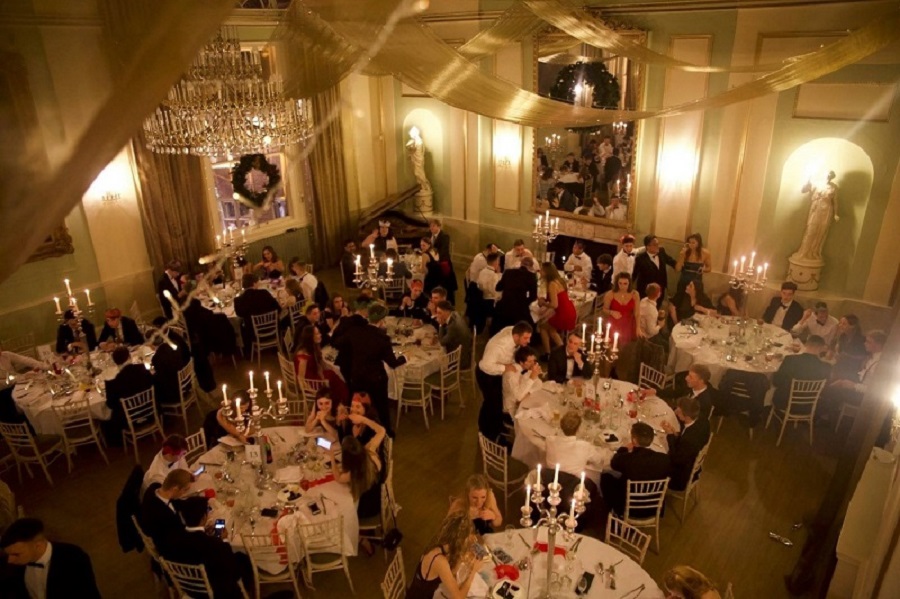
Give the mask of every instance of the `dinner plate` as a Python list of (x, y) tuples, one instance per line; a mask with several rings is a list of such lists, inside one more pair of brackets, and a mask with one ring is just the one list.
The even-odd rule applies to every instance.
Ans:
[(244, 446), (244, 443), (239, 440), (234, 438), (229, 435), (218, 438), (218, 442), (224, 445), (231, 447), (235, 447), (235, 448)]
[(280, 502), (287, 503), (295, 502), (301, 499), (303, 495), (303, 491), (299, 485), (295, 484), (289, 484), (278, 492), (277, 497)]

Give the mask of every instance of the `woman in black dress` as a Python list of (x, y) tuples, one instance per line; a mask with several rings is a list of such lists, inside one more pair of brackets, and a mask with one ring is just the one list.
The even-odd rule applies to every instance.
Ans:
[(495, 496), (485, 476), (480, 474), (469, 476), (466, 485), (465, 495), (461, 498), (456, 498), (451, 504), (448, 515), (458, 511), (467, 511), (477, 534), (482, 535), (489, 534), (499, 529), (503, 521)]
[(671, 321), (671, 327), (688, 318), (692, 318), (696, 314), (706, 314), (715, 313), (711, 300), (706, 295), (703, 288), (702, 280), (698, 279), (687, 283), (684, 291), (678, 293), (673, 297), (669, 307), (669, 314)]
[[(439, 531), (428, 544), (416, 567), (415, 573), (406, 593), (406, 599), (432, 599), (437, 589), (443, 583), (448, 599), (465, 599), (474, 578), (484, 562), (476, 559), (472, 551), (474, 530), (471, 520), (463, 510), (448, 515), (442, 523)], [(457, 580), (457, 574), (463, 563), (469, 566), (468, 574), (461, 585)]]
[(424, 284), (424, 290), (426, 294), (430, 294), (435, 287), (442, 286), (444, 277), (441, 268), (437, 251), (433, 247), (430, 237), (422, 237), (420, 241), (421, 259), (421, 271), (425, 273)]

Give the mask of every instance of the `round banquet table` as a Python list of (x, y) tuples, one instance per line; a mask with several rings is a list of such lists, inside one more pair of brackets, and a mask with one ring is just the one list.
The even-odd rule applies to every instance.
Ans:
[(710, 368), (711, 378), (710, 383), (717, 388), (727, 370), (735, 369), (747, 372), (764, 374), (770, 379), (781, 363), (786, 353), (793, 353), (793, 341), (789, 332), (770, 324), (751, 324), (746, 327), (745, 334), (741, 335), (741, 327), (736, 324), (736, 319), (729, 317), (714, 318), (703, 316), (696, 318), (699, 324), (695, 331), (680, 323), (674, 327), (671, 335), (672, 345), (669, 361), (670, 372), (683, 372), (694, 363), (705, 365)]
[[(307, 433), (302, 427), (281, 426), (262, 429), (261, 434), (268, 435), (273, 450), (274, 462), (265, 466), (272, 479), (260, 485), (258, 467), (244, 462), (242, 445), (230, 438), (220, 443), (198, 458), (192, 469), (201, 464), (207, 468), (193, 484), (191, 491), (215, 495), (210, 501), (210, 521), (223, 518), (230, 543), (235, 550), (245, 551), (241, 534), (265, 534), (276, 531), (286, 533), (288, 554), (292, 562), (300, 561), (303, 552), (296, 524), (323, 521), (343, 515), (344, 555), (356, 556), (359, 537), (359, 524), (354, 501), (348, 485), (336, 482), (325, 465), (327, 453), (315, 444), (315, 437), (322, 432)], [(258, 565), (273, 575), (285, 569), (286, 557), (282, 554), (281, 560), (272, 558)], [(288, 502), (278, 493), (288, 485), (293, 485), (300, 497)], [(279, 512), (276, 518), (261, 516), (260, 510), (273, 507)], [(300, 449), (308, 452), (307, 460), (299, 460), (294, 457)], [(313, 515), (310, 506), (314, 502), (323, 508), (318, 515)], [(222, 475), (226, 470), (234, 482), (227, 481)], [(227, 460), (229, 451), (233, 452), (234, 460)]]
[[(618, 599), (633, 591), (628, 597), (639, 597), (643, 599), (663, 599), (665, 595), (652, 578), (639, 564), (622, 552), (594, 538), (577, 534), (571, 535), (558, 534), (556, 538), (557, 549), (553, 559), (554, 573), (559, 575), (560, 590), (553, 597), (576, 599), (575, 589), (584, 572), (595, 576), (590, 589), (583, 597), (598, 599)], [(505, 532), (486, 535), (484, 541), (492, 550), (501, 549), (512, 558), (514, 563), (531, 556), (530, 568), (522, 571), (515, 583), (522, 589), (519, 598), (536, 597), (546, 588), (547, 549), (534, 554), (531, 550), (536, 544), (545, 547), (547, 536), (546, 527), (536, 529), (514, 529), (509, 535)], [(488, 561), (483, 566), (471, 585), (468, 597), (479, 598), (490, 597), (490, 591), (498, 581), (492, 562)], [(610, 566), (614, 566), (615, 589), (609, 588)], [(580, 543), (573, 554), (568, 551), (580, 538)], [(435, 595), (435, 599), (445, 597), (440, 587)]]
[[(600, 473), (607, 468), (614, 453), (623, 443), (630, 442), (630, 426), (639, 420), (650, 424), (656, 432), (656, 437), (650, 449), (664, 453), (668, 452), (666, 437), (661, 422), (666, 421), (677, 431), (680, 426), (674, 411), (660, 398), (651, 395), (642, 401), (631, 403), (627, 398), (628, 393), (637, 387), (632, 383), (609, 379), (599, 379), (601, 414), (600, 421), (584, 418), (576, 437), (593, 442), (598, 451), (586, 471), (586, 475), (599, 485)], [(553, 424), (553, 412), (558, 411), (561, 417), (567, 409), (585, 410), (582, 406), (583, 400), (574, 395), (574, 390), (551, 381), (544, 382), (542, 390), (532, 393), (519, 404), (515, 419), (515, 439), (511, 456), (533, 468), (539, 463), (546, 463), (546, 437), (562, 434), (557, 425)], [(584, 381), (583, 393), (588, 397), (594, 396), (594, 381)], [(607, 433), (616, 434), (617, 442), (607, 443), (601, 436)], [(630, 409), (636, 412), (634, 419), (629, 416)]]

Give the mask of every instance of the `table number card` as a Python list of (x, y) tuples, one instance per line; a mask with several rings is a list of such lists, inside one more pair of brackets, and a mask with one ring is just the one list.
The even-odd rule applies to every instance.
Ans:
[(245, 457), (247, 462), (254, 465), (262, 465), (261, 447), (258, 445), (245, 445)]

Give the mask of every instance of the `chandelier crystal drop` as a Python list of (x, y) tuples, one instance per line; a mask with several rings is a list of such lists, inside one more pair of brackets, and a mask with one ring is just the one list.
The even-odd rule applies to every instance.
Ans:
[(307, 101), (285, 98), (280, 77), (271, 74), (267, 57), (257, 49), (242, 48), (235, 32), (227, 29), (218, 32), (215, 38), (202, 49), (185, 75), (170, 90), (166, 99), (144, 123), (149, 148), (157, 153), (220, 156), (271, 152), (288, 145), (304, 141), (310, 134), (312, 127)]

